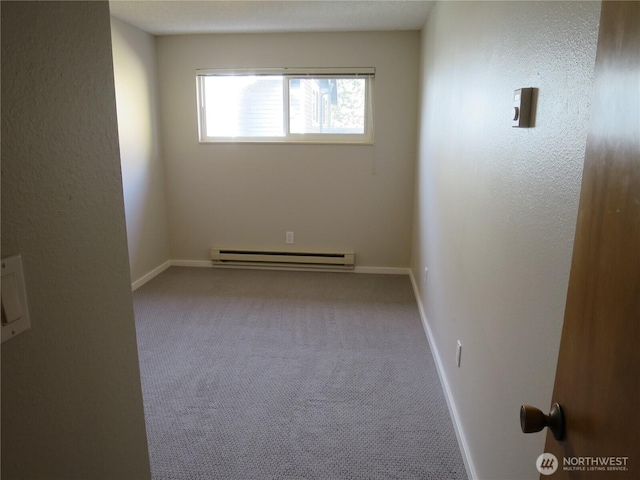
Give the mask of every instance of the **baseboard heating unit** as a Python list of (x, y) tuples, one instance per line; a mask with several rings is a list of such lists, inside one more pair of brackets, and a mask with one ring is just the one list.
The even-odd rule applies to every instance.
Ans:
[(351, 252), (301, 252), (234, 249), (215, 248), (211, 248), (211, 258), (213, 265), (226, 265), (274, 267), (340, 269), (353, 270), (355, 265), (355, 253)]

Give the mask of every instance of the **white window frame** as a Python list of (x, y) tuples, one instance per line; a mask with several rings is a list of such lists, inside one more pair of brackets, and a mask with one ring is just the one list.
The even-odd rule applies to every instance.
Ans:
[[(196, 81), (199, 142), (203, 144), (232, 143), (285, 143), (302, 144), (307, 143), (374, 145), (373, 96), (375, 68), (367, 67), (364, 68), (271, 68), (249, 69), (202, 69), (196, 70)], [(271, 76), (284, 77), (283, 86), (283, 122), (283, 136), (254, 136), (248, 137), (244, 136), (222, 137), (206, 135), (206, 116), (204, 80), (208, 76)], [(300, 79), (309, 78), (339, 79), (352, 78), (365, 78), (365, 117), (364, 134), (314, 133), (291, 133), (289, 126), (289, 79)]]

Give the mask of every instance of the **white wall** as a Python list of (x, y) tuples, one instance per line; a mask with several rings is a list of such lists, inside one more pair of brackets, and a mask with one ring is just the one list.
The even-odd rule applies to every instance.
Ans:
[(119, 159), (108, 2), (3, 2), (1, 11), (2, 107), (2, 255), (22, 254), (32, 328), (2, 345), (2, 479), (150, 479), (131, 293)]
[[(285, 248), (285, 231), (295, 231), (295, 249), (354, 249), (358, 266), (379, 267), (408, 267), (410, 262), (411, 220), (416, 143), (419, 49), (419, 32), (392, 33), (271, 34), (166, 36), (157, 38), (163, 142), (165, 158), (172, 258), (180, 260), (208, 260), (211, 246)], [(375, 91), (375, 146), (198, 144), (195, 79), (196, 68), (255, 67), (280, 67), (284, 66), (304, 67), (372, 66), (376, 68)]]
[(112, 17), (111, 22), (113, 57), (118, 118), (118, 127), (131, 277), (134, 284), (147, 274), (170, 260), (168, 223), (165, 195), (165, 182), (159, 129), (157, 93), (157, 69), (154, 37)]
[[(412, 268), (426, 316), (478, 479), (538, 479), (535, 460), (544, 449), (544, 433), (525, 435), (520, 432), (519, 408), (524, 402), (548, 411), (550, 406), (566, 296), (587, 131), (600, 6), (599, 2), (437, 2), (422, 33), (421, 111), (414, 219)], [(521, 86), (538, 88), (535, 128), (514, 130), (510, 125), (513, 91)], [(461, 368), (455, 366), (455, 347), (457, 338), (463, 343)], [(427, 284), (423, 282), (424, 266), (429, 268)]]

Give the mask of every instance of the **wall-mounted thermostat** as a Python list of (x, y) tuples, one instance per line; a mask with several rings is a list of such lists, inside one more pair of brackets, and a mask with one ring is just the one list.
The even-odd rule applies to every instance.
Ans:
[(521, 88), (514, 91), (512, 127), (519, 128), (526, 128), (530, 126), (531, 108), (531, 101), (533, 88)]

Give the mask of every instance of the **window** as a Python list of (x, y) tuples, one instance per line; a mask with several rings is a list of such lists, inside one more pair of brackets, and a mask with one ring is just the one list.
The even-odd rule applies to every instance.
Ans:
[(197, 70), (197, 82), (200, 141), (204, 143), (231, 142), (326, 143), (373, 144), (373, 123), (372, 92), (374, 68), (343, 69), (267, 69), (245, 70)]

